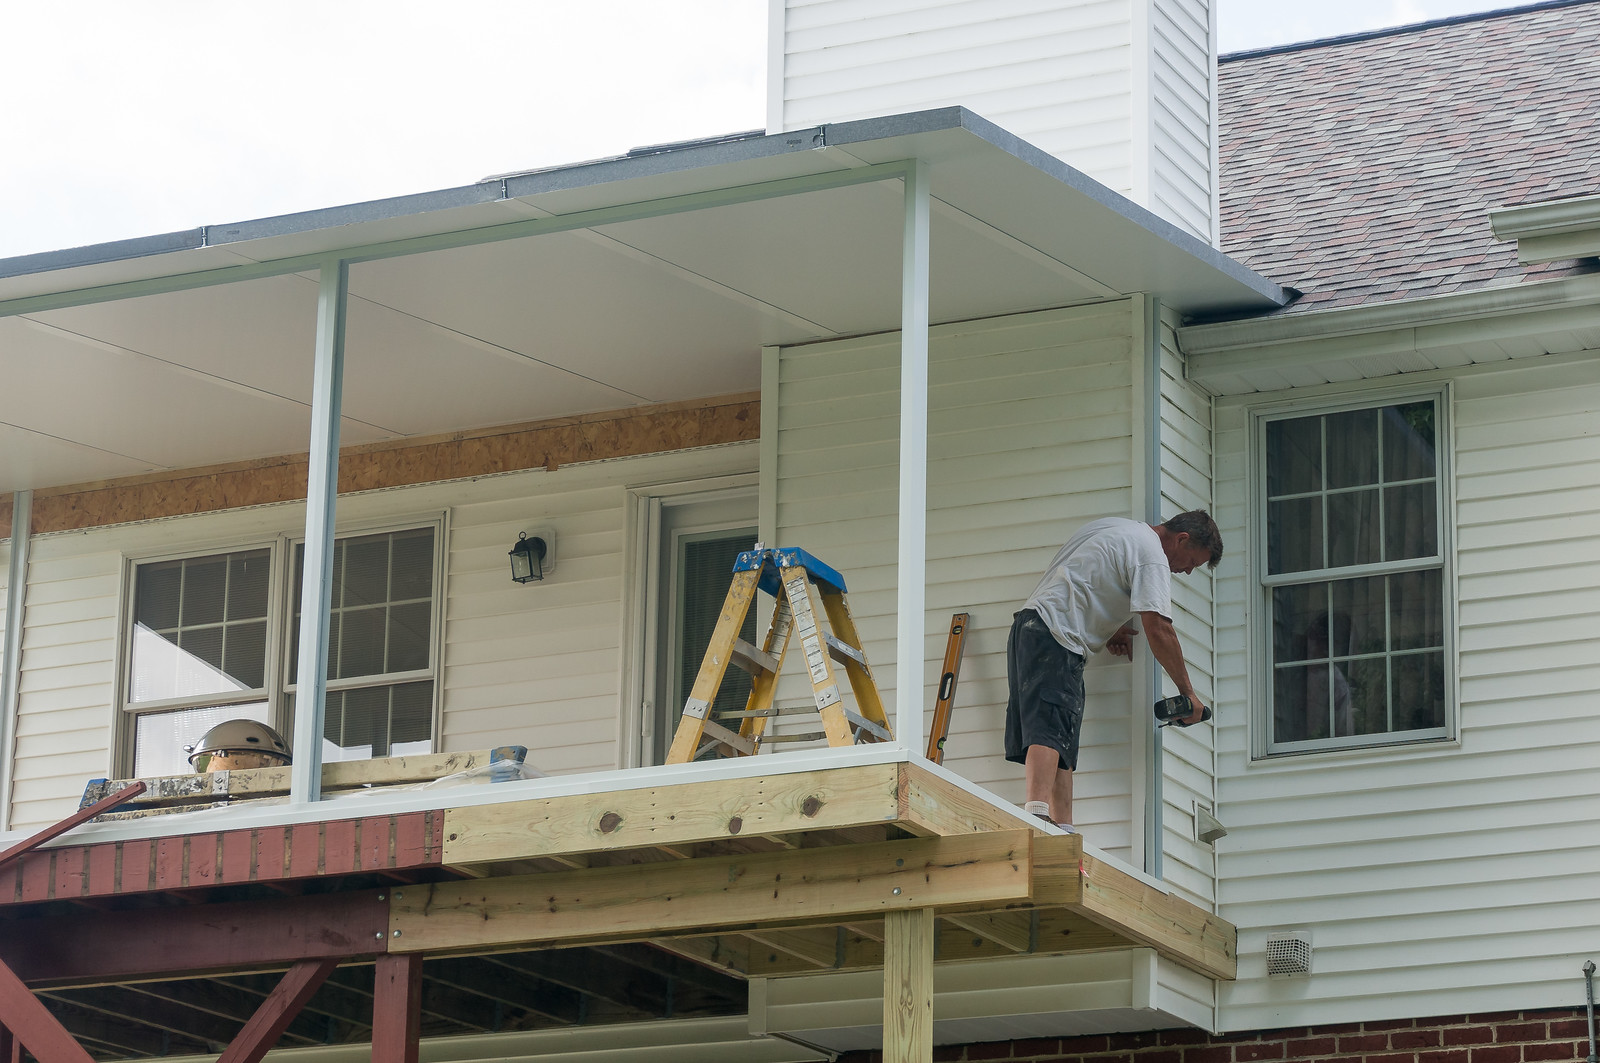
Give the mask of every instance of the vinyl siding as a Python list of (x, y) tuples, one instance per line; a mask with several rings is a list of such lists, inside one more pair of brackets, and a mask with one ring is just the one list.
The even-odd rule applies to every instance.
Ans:
[(1214, 85), (1209, 6), (1204, 0), (1154, 0), (1152, 5), (1150, 45), (1152, 54), (1151, 105), (1151, 209), (1204, 241), (1213, 243), (1213, 107)]
[[(1600, 514), (1600, 491), (1594, 487), (1600, 442), (1594, 431), (1600, 391), (1592, 359), (1461, 373), (1453, 383), (1459, 742), (1251, 763), (1245, 713), (1225, 709), (1248, 704), (1248, 632), (1252, 602), (1243, 550), (1226, 558), (1218, 585), (1219, 789), (1229, 836), (1220, 846), (1221, 915), (1240, 926), (1240, 980), (1221, 986), (1224, 1030), (1551, 1006), (1581, 994), (1578, 970), (1592, 948), (1596, 909), (1592, 888), (1600, 863), (1592, 838), (1600, 821), (1600, 724), (1594, 711), (1600, 671), (1600, 550), (1591, 531)], [(1219, 516), (1225, 535), (1247, 542), (1248, 406), (1218, 401)], [(1308, 979), (1265, 979), (1262, 948), (1268, 928), (1311, 928), (1315, 971)]]
[[(931, 329), (928, 547), (927, 636), (918, 698), (926, 713), (932, 707), (951, 613), (972, 614), (945, 764), (1010, 801), (1022, 799), (1021, 768), (1004, 762), (1005, 647), (1011, 619), (1070, 530), (1093, 518), (1132, 513), (1132, 321), (1127, 302), (1111, 303)], [(850, 602), (888, 705), (897, 684), (894, 653), (899, 381), (897, 333), (782, 350), (778, 359), (777, 491), (778, 542), (803, 547), (841, 571), (850, 587)], [(1130, 844), (1130, 667), (1095, 660), (1085, 675), (1091, 699), (1084, 729), (1075, 818), (1093, 843), (1126, 858)], [(779, 693), (783, 705), (808, 705), (808, 693), (793, 675)]]
[(958, 0), (931, 4), (921, 0), (770, 0), (775, 30), (769, 125), (773, 132), (959, 104), (1012, 132), (1209, 243), (1213, 241), (1213, 58), (1208, 0)]
[[(607, 462), (349, 496), (339, 499), (340, 529), (447, 518), (438, 747), (448, 751), (512, 744), (529, 746), (529, 762), (551, 775), (618, 768), (623, 633), (624, 525), (628, 486), (754, 471), (757, 447), (743, 444), (700, 451)], [(19, 829), (55, 822), (75, 809), (87, 779), (112, 774), (123, 559), (175, 553), (221, 551), (303, 534), (303, 507), (297, 503), (39, 537), (32, 542), (11, 825)], [(557, 567), (546, 582), (516, 587), (507, 576), (506, 551), (518, 532), (540, 526), (555, 529)]]
[(772, 17), (782, 19), (780, 99), (773, 102), (773, 131), (961, 104), (1126, 195), (1134, 187), (1130, 147), (1133, 31), (1129, 5), (1123, 0), (1096, 0), (1067, 4), (1054, 0), (967, 0), (936, 4), (907, 0), (777, 0)]
[[(1211, 725), (1189, 728), (1168, 727), (1163, 730), (1163, 878), (1202, 907), (1212, 908), (1216, 900), (1215, 857), (1212, 847), (1197, 842), (1194, 831), (1195, 804), (1215, 809), (1213, 733)], [(1165, 517), (1190, 510), (1212, 508), (1210, 398), (1186, 380), (1174, 330), (1179, 321), (1173, 312), (1165, 311), (1161, 321), (1160, 439), (1161, 443), (1161, 515)], [(1203, 568), (1173, 580), (1174, 623), (1182, 644), (1191, 680), (1203, 695), (1214, 691), (1212, 616), (1213, 575)], [(1173, 690), (1170, 680), (1163, 679), (1163, 694)]]

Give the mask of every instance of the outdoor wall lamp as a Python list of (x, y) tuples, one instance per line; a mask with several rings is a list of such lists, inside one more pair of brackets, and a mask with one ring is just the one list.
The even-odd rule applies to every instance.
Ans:
[(520, 584), (543, 580), (545, 575), (544, 563), (548, 550), (546, 539), (537, 536), (531, 539), (522, 531), (509, 552), (509, 557), (513, 581)]

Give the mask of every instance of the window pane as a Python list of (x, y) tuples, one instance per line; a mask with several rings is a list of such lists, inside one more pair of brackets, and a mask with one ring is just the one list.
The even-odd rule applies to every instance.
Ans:
[(1267, 472), (1269, 497), (1318, 491), (1322, 488), (1321, 417), (1308, 417), (1273, 421), (1267, 424)]
[(1379, 562), (1379, 492), (1373, 489), (1335, 494), (1328, 496), (1328, 563), (1331, 568)]
[(1327, 487), (1332, 489), (1375, 484), (1379, 481), (1378, 440), (1379, 410), (1367, 409), (1326, 415), (1327, 460)]
[(1345, 719), (1336, 711), (1336, 734), (1342, 736), (1386, 733), (1390, 730), (1388, 708), (1387, 665), (1384, 658), (1351, 661), (1344, 665), (1350, 696), (1349, 716)]
[(340, 636), (336, 644), (338, 651), (336, 657), (330, 653), (330, 679), (381, 674), (384, 670), (385, 630), (385, 609), (378, 607), (343, 611)]
[(1383, 436), (1385, 480), (1391, 482), (1436, 476), (1436, 458), (1434, 424), (1434, 403), (1430, 401), (1384, 408), (1383, 413)]
[(186, 774), (192, 772), (184, 747), (197, 743), (211, 727), (229, 720), (248, 719), (267, 723), (267, 706), (265, 701), (241, 704), (138, 714), (135, 722), (134, 777)]
[(393, 537), (390, 561), (390, 601), (398, 601), (431, 598), (434, 560), (434, 531), (430, 528), (412, 532), (396, 533)]
[(270, 558), (268, 551), (263, 550), (230, 556), (228, 563), (228, 584), (226, 610), (226, 618), (231, 621), (252, 618), (265, 618), (267, 610)]
[(1337, 581), (1332, 584), (1332, 613), (1328, 632), (1331, 657), (1337, 657), (1385, 652), (1387, 644), (1385, 595), (1386, 582), (1384, 576)]
[(181, 560), (138, 566), (135, 595), (135, 614), (136, 622), (154, 630), (175, 630), (179, 622), (179, 598), (184, 564)]
[(1280, 668), (1274, 670), (1273, 737), (1276, 742), (1292, 742), (1329, 737), (1328, 688), (1328, 668), (1323, 665)]
[(349, 760), (427, 752), (431, 747), (432, 701), (433, 684), (430, 680), (393, 686), (383, 686), (328, 693), (324, 721), (324, 759)]
[[(1273, 593), (1274, 663), (1306, 660), (1313, 657), (1326, 658), (1327, 602), (1327, 583), (1319, 583), (1276, 588)], [(1307, 633), (1315, 626), (1320, 626), (1323, 634), (1323, 644), (1318, 651), (1312, 653), (1307, 644)]]
[(1402, 655), (1394, 657), (1395, 701), (1396, 724), (1399, 729), (1443, 728), (1445, 702), (1443, 656), (1442, 651)]
[(1398, 650), (1443, 646), (1443, 610), (1440, 572), (1436, 569), (1418, 572), (1399, 574), (1390, 578), (1390, 620), (1392, 646)]
[(387, 672), (399, 672), (427, 668), (428, 664), (432, 607), (429, 601), (391, 607), (388, 614)]
[(179, 646), (182, 652), (220, 672), (222, 665), (223, 629), (219, 626), (195, 630), (187, 630), (180, 633)]
[(186, 626), (221, 622), (224, 617), (227, 569), (226, 558), (192, 560), (185, 562), (180, 622)]
[(433, 715), (433, 682), (427, 681), (399, 685), (392, 688), (390, 726), (390, 756), (425, 753), (431, 751), (431, 735)]
[[(328, 665), (326, 671), (327, 678), (336, 678), (335, 671), (337, 663), (342, 623), (342, 614), (336, 612), (330, 616), (328, 633), (329, 647)], [(292, 627), (290, 647), (290, 670), (286, 682), (292, 684), (298, 682), (298, 657), (300, 638), (300, 619), (297, 615)]]
[(1436, 489), (1433, 481), (1385, 489), (1385, 560), (1393, 560), (1430, 557), (1438, 553), (1436, 514)]
[[(269, 551), (260, 550), (139, 565), (135, 578), (133, 613), (135, 620), (130, 649), (129, 699), (135, 703), (260, 688), (264, 680)], [(223, 621), (259, 632), (260, 638), (242, 633), (232, 645)]]
[(1322, 537), (1322, 501), (1320, 497), (1268, 503), (1269, 518), (1268, 571), (1273, 574), (1310, 570), (1324, 567)]
[(388, 600), (388, 536), (384, 535), (340, 541), (344, 562), (342, 587), (336, 583), (335, 588), (343, 591), (334, 595), (334, 604), (348, 607), (381, 603)]

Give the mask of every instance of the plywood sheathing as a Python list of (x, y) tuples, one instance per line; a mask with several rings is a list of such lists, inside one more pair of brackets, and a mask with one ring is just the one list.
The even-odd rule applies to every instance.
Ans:
[[(651, 406), (341, 449), (338, 487), (341, 494), (541, 468), (553, 471), (563, 465), (757, 440), (759, 436), (759, 396), (746, 394)], [(35, 491), (31, 529), (37, 534), (300, 500), (305, 497), (309, 456), (302, 454)], [(0, 504), (0, 520), (10, 527), (11, 498)]]

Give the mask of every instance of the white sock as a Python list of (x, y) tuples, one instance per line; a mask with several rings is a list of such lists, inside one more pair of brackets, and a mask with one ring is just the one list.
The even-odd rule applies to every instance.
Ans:
[(1040, 801), (1028, 801), (1023, 805), (1025, 812), (1032, 814), (1050, 817), (1051, 811), (1048, 802)]

